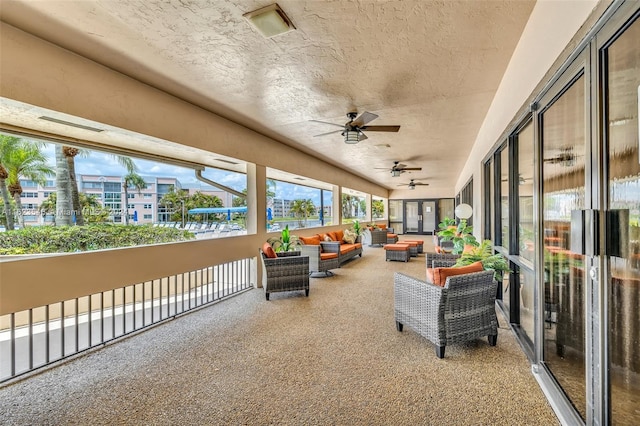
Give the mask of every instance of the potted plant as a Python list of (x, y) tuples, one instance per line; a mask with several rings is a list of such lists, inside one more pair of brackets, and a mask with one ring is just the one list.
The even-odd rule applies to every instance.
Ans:
[(356, 236), (356, 242), (361, 242), (361, 236), (363, 232), (363, 230), (360, 225), (359, 220), (354, 220), (353, 223), (353, 230)]
[(484, 270), (494, 270), (494, 279), (501, 281), (504, 273), (510, 272), (508, 263), (504, 256), (498, 253), (493, 253), (491, 240), (485, 240), (476, 247), (461, 254), (461, 257), (456, 262), (456, 266), (465, 266), (481, 260)]
[(442, 222), (438, 225), (440, 230), (436, 233), (441, 239), (443, 241), (452, 241), (453, 245), (452, 254), (462, 254), (466, 246), (470, 246), (477, 247), (479, 244), (474, 235), (472, 234), (473, 230), (472, 226), (467, 225), (466, 219), (461, 219), (457, 226), (455, 226), (455, 220), (448, 218), (444, 218)]
[(284, 229), (281, 231), (281, 235), (278, 237), (270, 237), (267, 241), (273, 248), (275, 252), (290, 252), (295, 251), (297, 247), (301, 246), (301, 242), (296, 235), (291, 235), (287, 224)]

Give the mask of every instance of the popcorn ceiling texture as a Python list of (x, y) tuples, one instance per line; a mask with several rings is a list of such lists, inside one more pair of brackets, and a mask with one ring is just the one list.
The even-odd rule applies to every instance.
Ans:
[(424, 257), (412, 258), (408, 263), (384, 262), (384, 249), (365, 247), (364, 255), (335, 270), (335, 277), (311, 279), (310, 297), (298, 292), (272, 294), (269, 303), (259, 288), (179, 318), (6, 387), (0, 389), (0, 409), (3, 425), (45, 424), (116, 425), (170, 424), (175, 425), (327, 425), (552, 425), (558, 422), (531, 373), (528, 361), (501, 316), (497, 347), (489, 347), (486, 338), (447, 347), (445, 359), (437, 359), (433, 345), (408, 328), (403, 333), (396, 332), (393, 314), (393, 271), (401, 271), (417, 276), (424, 274)]
[[(241, 15), (266, 5), (262, 2), (241, 0), (147, 1), (110, 0), (71, 2), (52, 0), (45, 2), (12, 2), (3, 6), (3, 20), (139, 80), (340, 166), (346, 164), (356, 173), (395, 188), (396, 181), (386, 174), (371, 171), (389, 161), (415, 158), (425, 170), (430, 167), (431, 186), (419, 190), (441, 195), (451, 193), (459, 174), (535, 3), (527, 0), (484, 1), (426, 0), (381, 1), (364, 0), (352, 1), (284, 0), (278, 2), (298, 29), (267, 40), (248, 24)], [(312, 119), (344, 124), (349, 110), (376, 112), (380, 117), (374, 124), (401, 124), (400, 134), (374, 133), (369, 141), (345, 149), (339, 134), (313, 138), (333, 128), (308, 121)], [(376, 153), (371, 147), (377, 144), (390, 144), (390, 150)], [(446, 157), (448, 166), (431, 170)]]

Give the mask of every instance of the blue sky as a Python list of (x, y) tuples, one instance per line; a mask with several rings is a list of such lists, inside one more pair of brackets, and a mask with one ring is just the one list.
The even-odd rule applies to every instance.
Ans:
[[(196, 179), (194, 170), (169, 164), (133, 158), (138, 168), (138, 174), (144, 178), (155, 177), (176, 177), (185, 188), (198, 188), (204, 190), (216, 189)], [(75, 163), (76, 173), (81, 174), (105, 176), (121, 176), (126, 173), (124, 168), (118, 162), (114, 155), (102, 153), (97, 151), (91, 151), (88, 156), (77, 156)], [(276, 182), (276, 198), (297, 199), (311, 199), (318, 207), (320, 203), (319, 190), (283, 182)], [(201, 173), (204, 177), (239, 191), (246, 189), (246, 179), (244, 174), (207, 168)], [(55, 146), (47, 143), (43, 151), (49, 159), (48, 163), (53, 167), (55, 166)]]

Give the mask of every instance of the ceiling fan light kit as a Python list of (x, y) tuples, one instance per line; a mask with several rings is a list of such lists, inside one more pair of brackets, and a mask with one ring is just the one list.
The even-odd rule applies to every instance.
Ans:
[(361, 132), (350, 130), (345, 130), (342, 134), (344, 137), (344, 142), (347, 144), (356, 144), (360, 142), (360, 138)]
[[(401, 126), (397, 125), (366, 126), (366, 124), (379, 117), (377, 115), (366, 111), (358, 116), (357, 112), (349, 112), (347, 115), (349, 121), (343, 125), (316, 120), (309, 120), (311, 121), (334, 126), (340, 127), (343, 129), (330, 132), (314, 135), (314, 137), (337, 133), (341, 133), (346, 144), (356, 144), (364, 140), (368, 139), (367, 135), (362, 131), (394, 132), (398, 132)], [(381, 146), (389, 147), (388, 143)]]

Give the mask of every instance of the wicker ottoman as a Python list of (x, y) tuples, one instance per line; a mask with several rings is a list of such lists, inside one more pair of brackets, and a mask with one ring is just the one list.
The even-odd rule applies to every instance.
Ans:
[(423, 247), (424, 241), (420, 240), (404, 240), (400, 242), (403, 243), (407, 243), (405, 244), (416, 243), (417, 245), (417, 252), (418, 254), (423, 253)]
[(387, 233), (387, 244), (394, 244), (398, 242), (398, 235), (396, 234), (391, 233)]
[(414, 241), (403, 240), (398, 242), (398, 244), (405, 244), (409, 246), (409, 252), (411, 257), (417, 257), (418, 255), (418, 242)]
[(408, 262), (410, 258), (410, 246), (406, 244), (385, 244), (384, 247), (386, 255), (386, 262), (391, 260)]

